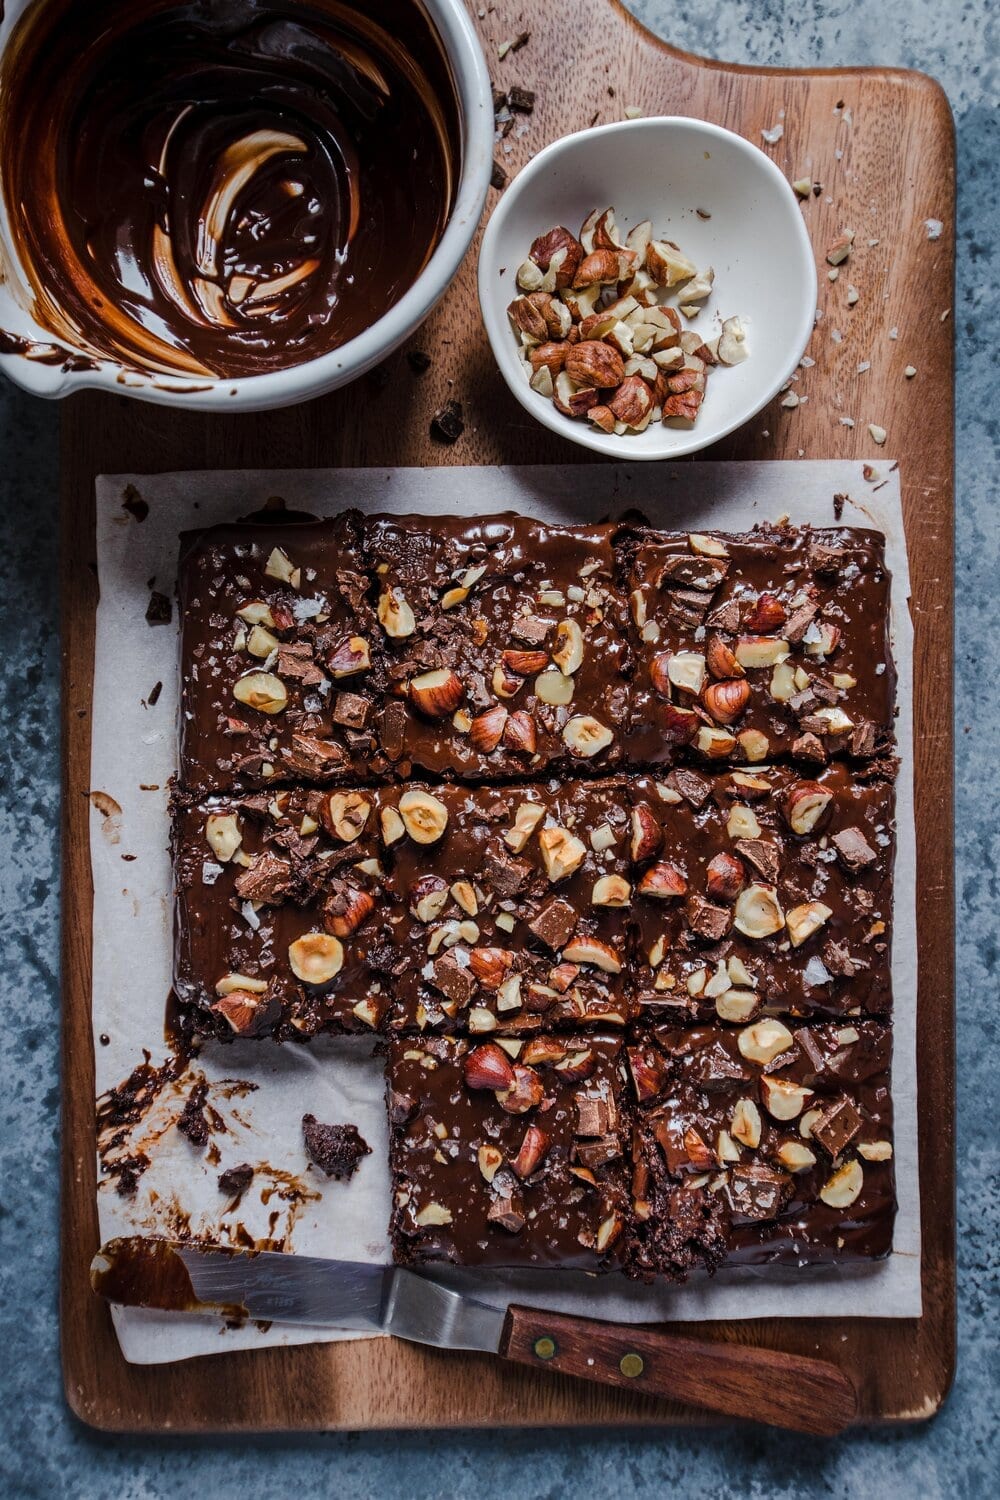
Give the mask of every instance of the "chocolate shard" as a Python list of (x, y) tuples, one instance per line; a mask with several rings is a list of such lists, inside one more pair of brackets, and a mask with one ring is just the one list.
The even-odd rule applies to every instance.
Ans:
[(718, 942), (724, 937), (729, 928), (732, 918), (732, 913), (728, 908), (715, 905), (696, 893), (688, 896), (685, 908), (688, 926), (696, 935), (710, 942)]
[(866, 960), (851, 955), (846, 943), (829, 940), (823, 948), (823, 962), (830, 973), (837, 977), (852, 978), (866, 969), (868, 965)]
[(557, 951), (564, 947), (578, 924), (579, 916), (574, 907), (567, 901), (559, 897), (554, 897), (527, 923), (531, 932), (550, 948)]
[(235, 881), (236, 891), (242, 899), (266, 905), (274, 904), (282, 900), (289, 891), (291, 880), (291, 866), (289, 862), (266, 850), (254, 857), (250, 866), (241, 872)]
[(337, 694), (332, 713), (333, 722), (347, 728), (358, 730), (365, 729), (372, 706), (370, 701), (362, 695), (351, 692), (343, 691)]
[(697, 810), (707, 801), (712, 789), (712, 784), (707, 778), (692, 770), (680, 768), (671, 771), (664, 781), (666, 785), (677, 792)]
[(515, 859), (497, 850), (489, 850), (483, 855), (482, 870), (483, 879), (496, 895), (502, 898), (509, 898), (518, 894), (531, 882), (533, 874), (532, 866), (526, 862)]
[(437, 959), (433, 967), (433, 984), (441, 993), (461, 1007), (467, 1006), (475, 990), (475, 981), (469, 969), (461, 966), (454, 953), (449, 952)]
[(660, 588), (672, 589), (685, 588), (712, 593), (725, 577), (729, 566), (725, 560), (700, 555), (679, 553), (667, 557), (658, 575), (657, 583)]
[(781, 851), (777, 844), (765, 839), (738, 839), (735, 843), (736, 850), (769, 885), (777, 885), (780, 871)]
[(840, 1096), (826, 1107), (820, 1117), (812, 1125), (811, 1138), (819, 1144), (832, 1160), (838, 1157), (860, 1133), (863, 1123), (861, 1116), (848, 1096)]
[(612, 1094), (607, 1091), (578, 1094), (575, 1101), (577, 1114), (576, 1135), (586, 1137), (603, 1137), (616, 1130), (618, 1122), (618, 1109)]
[(219, 1175), (218, 1184), (220, 1192), (230, 1196), (241, 1196), (249, 1186), (254, 1176), (254, 1167), (249, 1163), (244, 1163), (228, 1168)]
[(791, 1180), (788, 1175), (761, 1164), (740, 1164), (733, 1166), (724, 1190), (734, 1216), (757, 1221), (765, 1221), (777, 1218), (791, 1192)]
[(858, 827), (850, 827), (833, 835), (831, 840), (846, 868), (853, 873), (865, 868), (876, 861), (878, 857), (877, 853), (869, 844)]

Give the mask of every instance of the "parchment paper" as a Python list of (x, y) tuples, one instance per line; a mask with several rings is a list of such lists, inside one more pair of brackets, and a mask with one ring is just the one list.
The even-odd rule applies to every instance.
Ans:
[[(893, 582), (893, 633), (899, 684), (896, 898), (893, 958), (895, 1157), (899, 1203), (894, 1252), (885, 1262), (854, 1269), (722, 1271), (679, 1288), (646, 1288), (614, 1276), (598, 1279), (563, 1273), (447, 1274), (499, 1305), (515, 1290), (521, 1299), (625, 1322), (795, 1316), (919, 1317), (921, 1303), (915, 1080), (916, 963), (911, 720), (912, 633), (908, 610), (909, 584), (897, 472), (883, 459), (884, 484), (865, 482), (859, 462), (821, 462), (305, 471), (104, 476), (97, 480), (98, 610), (93, 714), (91, 851), (94, 882), (93, 1022), (98, 1094), (125, 1080), (147, 1050), (155, 1067), (171, 1055), (162, 1023), (171, 970), (171, 874), (167, 848), (167, 782), (176, 769), (177, 621), (152, 627), (144, 619), (151, 588), (173, 597), (179, 532), (248, 514), (278, 495), (290, 506), (325, 515), (352, 506), (367, 510), (488, 513), (511, 509), (558, 521), (595, 520), (640, 508), (654, 524), (680, 529), (739, 529), (787, 515), (794, 523), (834, 524), (833, 494), (847, 495), (842, 521), (883, 530)], [(340, 1259), (387, 1261), (389, 1195), (381, 1067), (369, 1041), (325, 1039), (310, 1047), (245, 1044), (206, 1047), (182, 1076), (164, 1083), (154, 1107), (132, 1128), (120, 1150), (145, 1150), (150, 1160), (133, 1198), (124, 1198), (104, 1179), (98, 1193), (101, 1240), (117, 1235), (185, 1231), (233, 1242), (238, 1232), (278, 1241), (288, 1250)], [(283, 1327), (231, 1329), (197, 1316), (116, 1310), (116, 1328), (126, 1359), (149, 1364), (232, 1348), (355, 1337), (342, 1331)], [(299, 1123), (305, 1111), (329, 1122), (354, 1121), (373, 1149), (350, 1184), (330, 1183), (306, 1162)], [(202, 1075), (225, 1130), (215, 1132), (209, 1157), (175, 1129), (184, 1100)], [(259, 1169), (244, 1199), (235, 1207), (217, 1188), (219, 1170), (246, 1160)], [(105, 1170), (117, 1153), (102, 1142)]]

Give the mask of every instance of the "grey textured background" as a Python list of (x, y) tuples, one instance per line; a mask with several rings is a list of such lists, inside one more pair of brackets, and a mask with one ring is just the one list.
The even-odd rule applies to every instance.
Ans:
[(58, 1084), (55, 1040), (58, 1011), (58, 686), (55, 410), (0, 386), (0, 651), (2, 735), (0, 739), (0, 904), (4, 1032), (0, 1049), (0, 1491), (15, 1496), (149, 1500), (200, 1492), (218, 1500), (241, 1496), (470, 1496), (530, 1500), (558, 1496), (630, 1493), (749, 1499), (818, 1495), (873, 1500), (906, 1495), (972, 1500), (997, 1491), (998, 1461), (995, 1407), (998, 1356), (986, 1325), (997, 1296), (997, 1102), (995, 1089), (998, 825), (995, 813), (997, 601), (997, 393), (994, 346), (1000, 313), (997, 279), (998, 23), (992, 0), (793, 0), (708, 0), (678, 8), (660, 0), (632, 0), (639, 17), (682, 48), (728, 60), (777, 65), (893, 64), (925, 69), (944, 82), (957, 118), (959, 149), (958, 289), (954, 323), (958, 346), (958, 899), (960, 1356), (956, 1387), (942, 1415), (921, 1428), (824, 1444), (765, 1433), (594, 1436), (561, 1433), (347, 1436), (251, 1443), (111, 1440), (89, 1432), (69, 1417), (61, 1394), (56, 1300)]

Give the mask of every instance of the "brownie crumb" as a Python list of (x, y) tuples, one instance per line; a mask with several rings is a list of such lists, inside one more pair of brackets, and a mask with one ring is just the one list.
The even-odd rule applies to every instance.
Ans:
[(449, 400), (433, 414), (430, 425), (430, 435), (438, 441), (450, 444), (455, 442), (464, 432), (464, 422), (461, 404), (453, 400)]
[(412, 371), (418, 375), (425, 373), (432, 363), (431, 358), (427, 353), (421, 350), (414, 349), (407, 352), (406, 359)]
[(172, 608), (170, 599), (164, 593), (154, 590), (151, 593), (145, 616), (147, 623), (151, 625), (165, 624), (170, 623), (172, 616)]
[(848, 497), (845, 493), (835, 493), (833, 497), (833, 507), (835, 519), (839, 522), (842, 518), (844, 510), (845, 503)]
[(157, 681), (147, 696), (147, 706), (155, 706), (162, 692), (162, 681)]
[(218, 1184), (220, 1192), (230, 1196), (241, 1196), (249, 1186), (254, 1176), (254, 1167), (248, 1163), (244, 1163), (228, 1168), (219, 1175)]
[(177, 1121), (177, 1128), (196, 1148), (204, 1147), (208, 1142), (210, 1134), (209, 1123), (205, 1113), (205, 1105), (207, 1093), (207, 1083), (201, 1082), (193, 1088)]
[(362, 1157), (371, 1153), (371, 1149), (353, 1124), (333, 1125), (321, 1123), (311, 1114), (305, 1114), (302, 1119), (303, 1134), (307, 1152), (314, 1164), (328, 1176), (338, 1180), (349, 1180), (358, 1168)]
[(500, 163), (495, 158), (492, 165), (491, 180), (491, 186), (498, 190), (503, 190), (506, 186), (508, 179), (508, 174)]
[(506, 99), (508, 107), (513, 111), (528, 114), (533, 112), (536, 97), (535, 92), (518, 86), (512, 86), (508, 92)]

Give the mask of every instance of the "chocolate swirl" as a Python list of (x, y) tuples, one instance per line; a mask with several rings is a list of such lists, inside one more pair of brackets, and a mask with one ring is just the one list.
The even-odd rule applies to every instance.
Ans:
[(281, 369), (329, 352), (372, 324), (411, 286), (439, 240), (451, 205), (458, 134), (454, 94), (438, 44), (417, 4), (396, 0), (380, 6), (378, 22), (339, 0), (149, 0), (139, 13), (131, 0), (49, 0), (27, 14), (3, 67), (4, 124), (0, 166), (17, 251), (33, 288), (36, 320), (54, 336), (143, 372), (232, 377)]

